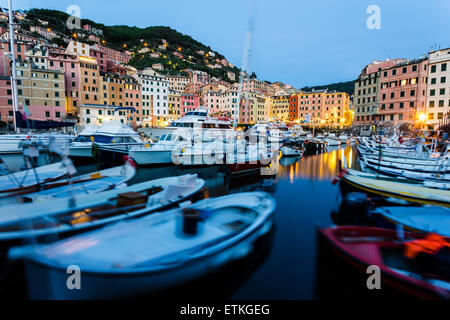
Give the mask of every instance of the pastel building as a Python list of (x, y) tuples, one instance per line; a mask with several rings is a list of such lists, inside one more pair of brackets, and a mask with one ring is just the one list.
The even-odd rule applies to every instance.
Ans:
[(450, 48), (429, 52), (428, 81), (428, 89), (426, 101), (426, 123), (432, 128), (436, 129), (444, 123), (444, 117), (447, 123), (450, 116)]
[[(30, 62), (22, 60), (18, 60), (16, 64), (18, 87), (18, 106), (20, 111), (28, 111), (30, 118), (42, 120), (63, 120), (66, 118), (65, 99), (65, 91), (64, 72), (55, 70), (44, 69), (36, 69), (32, 68)], [(12, 101), (8, 100), (8, 106), (11, 101), (10, 107), (12, 111)], [(11, 89), (6, 93), (11, 95)]]
[(387, 68), (389, 68), (397, 64), (405, 62), (405, 59), (388, 59), (384, 61), (375, 60), (364, 68), (355, 82), (355, 86), (353, 103), (354, 109), (354, 124), (357, 126), (367, 127), (371, 125), (375, 125), (379, 123), (381, 119), (379, 112), (379, 100), (381, 84), (380, 79), (381, 71)]
[(188, 77), (182, 76), (168, 75), (167, 74), (166, 79), (169, 83), (169, 89), (173, 91), (180, 92), (184, 92), (185, 90), (186, 85), (190, 82), (190, 79)]
[(276, 95), (271, 97), (271, 119), (277, 119), (283, 121), (287, 121), (289, 118), (289, 101), (290, 96), (288, 95)]
[(169, 104), (168, 102), (169, 108), (169, 120), (173, 121), (179, 119), (181, 116), (181, 99), (182, 94), (176, 91), (169, 90), (169, 96), (168, 94)]
[(191, 111), (198, 108), (200, 105), (199, 101), (199, 97), (198, 95), (186, 94), (186, 93), (181, 95), (181, 116), (185, 116), (186, 112)]
[(153, 126), (163, 126), (167, 124), (169, 117), (168, 106), (169, 84), (166, 80), (165, 77), (160, 75), (154, 71), (150, 69), (138, 73), (138, 77), (142, 90), (142, 98), (143, 102), (142, 111), (146, 111), (147, 120), (148, 118)]
[(427, 57), (422, 59), (413, 60), (398, 64), (382, 71), (380, 78), (381, 85), (380, 92), (380, 105), (379, 112), (382, 122), (388, 122), (394, 125), (399, 125), (403, 123), (414, 123), (421, 113), (425, 112), (426, 92), (427, 91), (428, 61)]
[(124, 77), (123, 83), (124, 85), (124, 107), (129, 108), (129, 107), (134, 108), (134, 112), (129, 111), (132, 113), (132, 121), (135, 125), (140, 126), (142, 125), (142, 103), (141, 94), (142, 90), (141, 86), (137, 80), (132, 77)]
[(66, 113), (69, 118), (72, 118), (76, 116), (78, 108), (80, 104), (81, 98), (79, 94), (80, 88), (80, 63), (77, 55), (72, 54), (68, 54), (64, 52), (53, 51), (50, 49), (48, 57), (49, 62), (48, 63), (50, 70), (56, 70), (64, 73), (65, 91), (65, 98), (66, 100), (65, 105), (66, 109)]

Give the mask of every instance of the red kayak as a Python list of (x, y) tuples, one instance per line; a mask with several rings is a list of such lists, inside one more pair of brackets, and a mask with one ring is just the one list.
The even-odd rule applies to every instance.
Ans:
[(367, 267), (371, 265), (377, 265), (381, 272), (381, 289), (385, 286), (414, 297), (425, 299), (450, 298), (450, 270), (449, 266), (450, 250), (450, 238), (444, 237), (434, 234), (404, 233), (404, 239), (400, 239), (396, 231), (385, 229), (369, 227), (344, 226), (342, 227), (328, 228), (319, 230), (320, 235), (324, 237), (326, 243), (339, 257), (362, 273), (362, 277), (368, 278), (370, 274), (366, 273)]

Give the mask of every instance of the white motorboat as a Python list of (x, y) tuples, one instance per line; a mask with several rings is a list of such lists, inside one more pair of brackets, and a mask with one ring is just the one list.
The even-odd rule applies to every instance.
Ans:
[(112, 145), (122, 147), (132, 145), (143, 144), (144, 142), (136, 132), (130, 127), (115, 120), (106, 121), (102, 126), (90, 126), (81, 131), (73, 142), (68, 145), (69, 156), (75, 158), (93, 158), (92, 149), (93, 143), (99, 146), (110, 146)]
[[(142, 218), (128, 220), (48, 245), (28, 248), (20, 248), (10, 251), (10, 257), (24, 259), (26, 264), (29, 294), (31, 299), (102, 299), (145, 294), (183, 284), (203, 276), (232, 261), (243, 258), (253, 251), (255, 242), (270, 231), (273, 223), (272, 215), (275, 208), (275, 200), (264, 192), (253, 192), (236, 194), (202, 200), (191, 206), (153, 214)], [(70, 290), (67, 286), (67, 267), (77, 265), (82, 273), (82, 290)]]

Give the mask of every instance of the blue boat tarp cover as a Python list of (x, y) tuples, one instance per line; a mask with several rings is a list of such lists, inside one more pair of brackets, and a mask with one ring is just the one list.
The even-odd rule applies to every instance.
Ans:
[(425, 205), (427, 206), (415, 207), (402, 207), (398, 206), (390, 207), (381, 207), (374, 210), (374, 213), (380, 214), (396, 224), (400, 224), (414, 229), (426, 232), (435, 232), (444, 236), (450, 236), (450, 209), (445, 207), (437, 206), (433, 206)]
[(33, 129), (46, 129), (66, 127), (73, 127), (75, 124), (75, 122), (62, 122), (50, 120), (34, 120), (25, 118), (21, 112), (19, 111), (15, 111), (16, 117), (16, 127), (18, 128)]

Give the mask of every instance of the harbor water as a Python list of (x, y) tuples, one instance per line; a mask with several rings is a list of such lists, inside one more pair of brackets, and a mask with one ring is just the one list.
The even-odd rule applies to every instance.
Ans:
[(276, 200), (277, 206), (274, 216), (274, 227), (269, 235), (249, 257), (239, 263), (235, 263), (214, 273), (205, 279), (168, 292), (169, 296), (177, 295), (181, 298), (206, 299), (226, 298), (237, 299), (317, 299), (316, 254), (316, 227), (328, 227), (333, 224), (331, 216), (332, 212), (338, 209), (342, 198), (338, 185), (333, 185), (331, 181), (339, 172), (339, 161), (346, 161), (348, 167), (355, 167), (358, 152), (351, 145), (342, 147), (330, 148), (328, 152), (306, 155), (301, 159), (297, 157), (280, 157), (278, 171), (275, 177), (265, 177), (258, 174), (235, 177), (230, 177), (222, 168), (212, 166), (208, 167), (183, 169), (176, 166), (157, 168), (140, 168), (132, 183), (136, 183), (167, 176), (196, 173), (207, 182), (204, 197), (213, 197), (233, 193), (262, 190), (271, 193)]
[[(339, 174), (339, 166), (345, 161), (348, 167), (354, 167), (357, 159), (356, 147), (346, 146), (331, 148), (327, 152), (305, 155), (301, 158), (297, 157), (280, 157), (276, 176), (263, 176), (258, 173), (232, 177), (223, 167), (215, 166), (183, 168), (179, 166), (172, 166), (152, 168), (139, 168), (136, 175), (130, 183), (133, 184), (154, 179), (196, 172), (206, 183), (202, 197), (214, 197), (234, 193), (253, 191), (264, 191), (272, 194), (277, 203), (272, 230), (259, 241), (252, 252), (242, 259), (229, 264), (192, 283), (188, 283), (182, 288), (172, 288), (166, 292), (158, 292), (157, 297), (165, 296), (196, 299), (313, 299), (320, 298), (317, 294), (317, 253), (316, 240), (318, 227), (326, 227), (332, 225), (332, 212), (338, 210), (342, 197), (338, 185), (332, 185), (332, 180)], [(97, 170), (97, 165), (90, 164), (77, 166), (80, 174)]]

